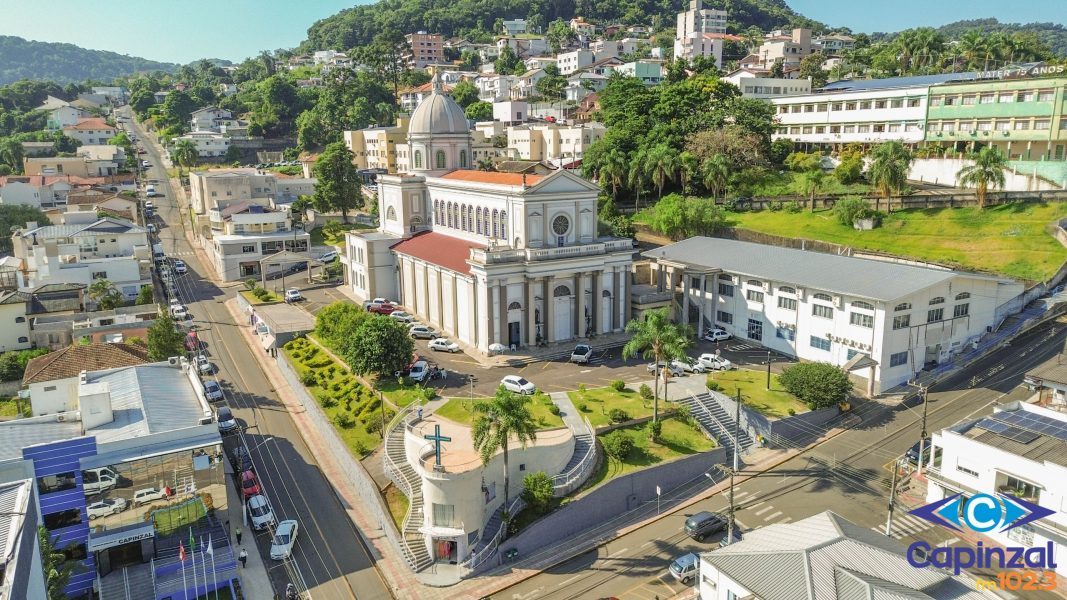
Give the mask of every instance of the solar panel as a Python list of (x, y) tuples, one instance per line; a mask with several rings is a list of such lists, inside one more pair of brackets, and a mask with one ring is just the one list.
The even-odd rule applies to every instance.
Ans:
[(1000, 433), (1001, 436), (1023, 444), (1027, 444), (1039, 438), (1040, 434), (1013, 426), (1008, 426), (1004, 432)]
[(976, 426), (994, 433), (1002, 433), (1008, 426), (1005, 424), (987, 417), (981, 421)]
[(1067, 442), (1067, 424), (1046, 416), (1022, 410), (1006, 411), (995, 414), (988, 418), (1008, 425), (1045, 435), (1051, 436)]

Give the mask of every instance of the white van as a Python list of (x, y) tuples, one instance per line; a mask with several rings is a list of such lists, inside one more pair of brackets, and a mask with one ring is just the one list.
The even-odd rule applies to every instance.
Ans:
[(156, 262), (165, 260), (165, 255), (162, 243), (157, 243), (152, 246), (153, 258)]
[(85, 496), (90, 496), (110, 490), (118, 486), (118, 476), (115, 472), (108, 468), (104, 468), (90, 469), (82, 472), (83, 482), (83, 492)]
[(247, 507), (250, 519), (255, 530), (262, 530), (273, 524), (275, 520), (270, 507), (265, 497), (261, 494), (257, 494), (248, 500)]

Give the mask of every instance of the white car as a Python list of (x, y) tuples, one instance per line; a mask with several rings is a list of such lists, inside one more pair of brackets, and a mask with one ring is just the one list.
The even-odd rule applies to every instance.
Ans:
[(179, 305), (172, 305), (170, 309), (173, 318), (181, 320), (185, 320), (188, 315), (187, 309), (183, 305), (177, 304)]
[(299, 301), (303, 299), (299, 289), (293, 288), (285, 291), (285, 302), (290, 303)]
[(146, 160), (142, 160), (142, 164), (141, 162), (143, 168), (148, 168), (152, 165)]
[(272, 541), (270, 553), (271, 558), (275, 560), (282, 560), (290, 556), (299, 531), (299, 527), (297, 521), (293, 520), (284, 520), (279, 523)]
[(87, 510), (88, 516), (90, 520), (122, 512), (127, 508), (128, 504), (126, 500), (122, 498), (110, 498), (87, 505)]
[(154, 204), (151, 200), (147, 200), (144, 204), (144, 208), (147, 210), (154, 210)]
[(684, 360), (671, 360), (671, 367), (676, 367), (687, 373), (703, 373), (706, 369), (705, 365), (698, 361), (688, 358)]
[(575, 347), (569, 359), (571, 363), (587, 364), (591, 358), (593, 353), (593, 350), (591, 346), (584, 344), (580, 344)]
[(717, 355), (709, 353), (705, 353), (700, 355), (697, 360), (701, 364), (707, 369), (718, 370), (729, 370), (733, 368), (732, 363), (727, 359)]
[(453, 353), (458, 352), (460, 348), (456, 343), (444, 338), (438, 338), (430, 341), (428, 344), (428, 348), (434, 351), (443, 351)]
[(214, 371), (214, 367), (207, 357), (203, 355), (198, 355), (195, 360), (198, 372), (202, 374), (209, 374)]
[(413, 315), (404, 311), (395, 311), (389, 314), (391, 318), (403, 323), (412, 323), (414, 319)]
[(133, 505), (138, 506), (157, 500), (164, 500), (168, 497), (165, 490), (154, 488), (147, 488), (136, 491), (133, 498)]
[(408, 377), (416, 382), (420, 382), (424, 381), (429, 373), (429, 363), (424, 360), (420, 360), (412, 364), (409, 370)]
[(705, 332), (703, 339), (707, 341), (715, 342), (728, 340), (732, 338), (732, 334), (720, 328), (714, 328)]
[(323, 263), (331, 263), (337, 260), (339, 256), (337, 251), (329, 251), (321, 255), (317, 260)]
[(520, 394), (527, 395), (533, 395), (537, 390), (536, 386), (531, 382), (520, 376), (514, 375), (510, 375), (504, 377), (501, 381), (501, 385), (509, 391)]
[(421, 339), (428, 339), (432, 340), (438, 338), (436, 331), (431, 327), (423, 325), (415, 325), (409, 328), (409, 334), (412, 338)]
[(256, 495), (248, 500), (247, 506), (250, 519), (254, 529), (261, 530), (266, 528), (275, 522), (274, 516), (266, 499), (263, 495)]
[(175, 273), (180, 274), (184, 274), (188, 272), (188, 268), (185, 262), (179, 259), (175, 259), (173, 265)]

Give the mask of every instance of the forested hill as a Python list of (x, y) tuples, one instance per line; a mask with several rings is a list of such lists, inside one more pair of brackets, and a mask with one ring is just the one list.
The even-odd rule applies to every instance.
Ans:
[[(454, 36), (484, 36), (494, 31), (494, 22), (499, 19), (525, 18), (535, 27), (545, 27), (557, 18), (568, 20), (577, 15), (594, 22), (633, 24), (673, 28), (677, 13), (689, 6), (687, 0), (380, 0), (375, 3), (354, 7), (317, 22), (309, 28), (307, 40), (300, 46), (302, 51), (332, 48), (342, 50), (369, 44), (376, 34), (386, 29), (406, 33), (424, 30), (443, 34), (446, 38)], [(824, 29), (824, 25), (795, 13), (783, 0), (705, 0), (705, 6), (713, 8), (728, 8), (731, 31), (739, 32), (754, 25), (765, 31), (783, 27), (800, 26)]]
[(0, 36), (0, 86), (22, 79), (48, 80), (63, 84), (75, 82), (80, 83), (89, 80), (107, 82), (118, 76), (130, 75), (138, 72), (176, 69), (175, 65), (104, 51), (86, 49), (72, 44), (31, 41), (16, 36)]
[(986, 19), (962, 20), (942, 26), (937, 30), (950, 39), (959, 39), (967, 31), (976, 29), (986, 33), (999, 32), (1009, 34), (1018, 32), (1036, 34), (1039, 40), (1047, 44), (1054, 53), (1059, 56), (1067, 56), (1067, 28), (1062, 24), (1048, 22), (1023, 24), (1013, 23), (1001, 23), (994, 18)]

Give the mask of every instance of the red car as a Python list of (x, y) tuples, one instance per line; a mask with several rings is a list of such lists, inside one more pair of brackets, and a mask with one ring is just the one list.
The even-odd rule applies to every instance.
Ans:
[(247, 500), (252, 497), (261, 493), (261, 489), (254, 473), (250, 470), (241, 473), (241, 484), (244, 497)]
[(372, 303), (368, 305), (367, 310), (370, 312), (387, 315), (399, 309), (396, 305), (389, 303)]

